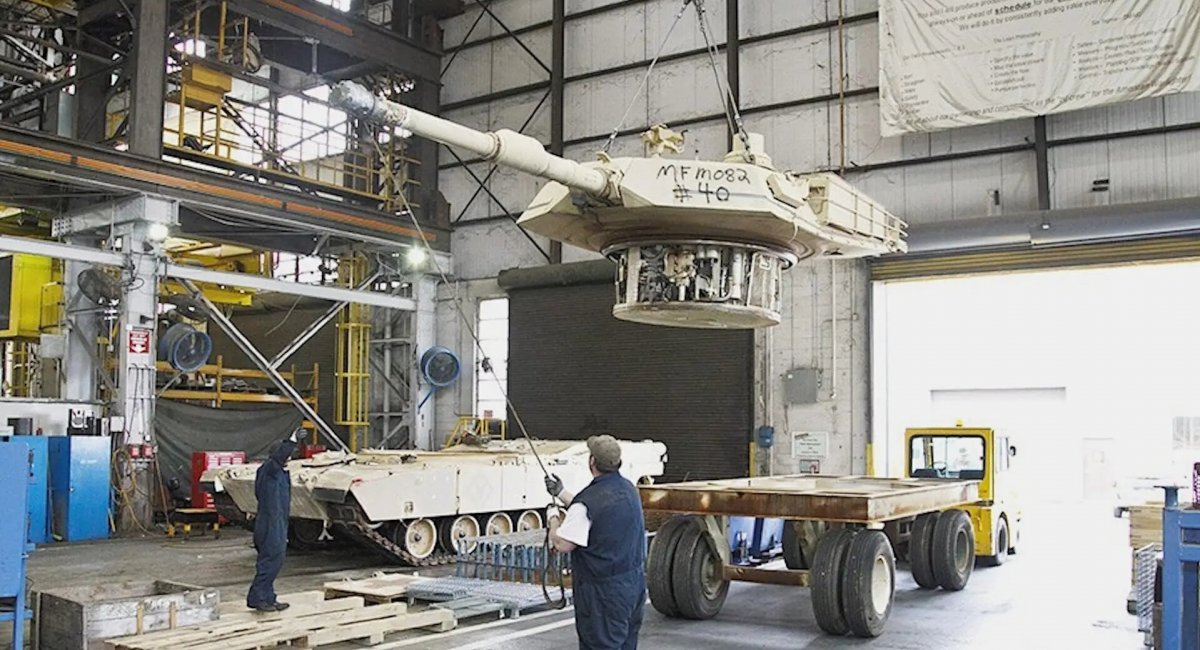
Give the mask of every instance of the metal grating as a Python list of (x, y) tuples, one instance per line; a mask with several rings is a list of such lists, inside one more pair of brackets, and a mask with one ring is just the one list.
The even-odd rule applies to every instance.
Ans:
[(652, 439), (665, 443), (669, 451), (666, 472), (660, 480), (669, 481), (739, 477), (748, 474), (748, 446), (752, 431), (753, 334), (745, 330), (698, 330), (649, 326), (618, 320), (610, 314), (615, 299), (611, 283), (512, 289), (510, 293), (509, 394), (530, 434), (542, 438), (580, 439), (603, 432), (631, 440)]
[[(556, 602), (548, 602), (541, 586), (514, 582), (501, 582), (467, 577), (449, 576), (413, 583), (408, 588), (407, 595), (412, 599), (446, 604), (474, 602), (477, 609), (479, 602), (495, 603), (502, 610), (514, 615), (520, 612), (552, 605)], [(551, 593), (551, 598), (557, 598), (559, 593), (556, 587)], [(571, 592), (568, 588), (565, 595), (569, 603), (571, 598)]]
[(1136, 550), (1134, 555), (1135, 577), (1134, 589), (1136, 600), (1136, 613), (1138, 624), (1138, 630), (1144, 633), (1145, 642), (1146, 646), (1152, 646), (1154, 629), (1153, 620), (1155, 596), (1156, 569), (1162, 550), (1161, 544), (1149, 544)]

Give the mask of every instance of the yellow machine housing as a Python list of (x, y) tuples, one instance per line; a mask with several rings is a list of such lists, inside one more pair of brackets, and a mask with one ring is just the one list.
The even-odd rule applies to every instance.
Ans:
[(979, 481), (979, 502), (962, 507), (970, 516), (975, 534), (977, 556), (996, 564), (1002, 563), (1005, 556), (1015, 552), (1020, 536), (1021, 513), (1011, 462), (1016, 453), (1008, 438), (989, 428), (970, 428), (958, 426), (945, 428), (910, 428), (905, 431), (905, 475), (912, 478), (966, 479)]
[(22, 254), (0, 255), (0, 306), (0, 339), (38, 339), (42, 328), (42, 298), (43, 286), (51, 282), (53, 275), (52, 263), (49, 258)]

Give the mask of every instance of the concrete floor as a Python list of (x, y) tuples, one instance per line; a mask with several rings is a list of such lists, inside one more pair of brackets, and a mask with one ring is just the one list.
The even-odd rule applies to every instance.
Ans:
[[(1001, 568), (978, 568), (966, 590), (956, 593), (919, 591), (906, 572), (898, 573), (896, 602), (885, 635), (873, 641), (826, 637), (815, 626), (806, 589), (734, 583), (721, 615), (707, 622), (668, 620), (648, 606), (640, 647), (657, 649), (738, 648), (826, 648), (868, 645), (875, 649), (988, 648), (1074, 648), (1134, 650), (1142, 646), (1135, 619), (1123, 611), (1128, 582), (1127, 520), (1115, 520), (1106, 504), (1091, 506), (1048, 506), (1029, 512), (1019, 554)], [(186, 541), (130, 540), (52, 547), (36, 551), (30, 561), (30, 576), (35, 589), (131, 579), (168, 579), (222, 588), (222, 599), (242, 599), (253, 572), (254, 554), (247, 535), (228, 532), (221, 540), (195, 539)], [(412, 633), (395, 637), (376, 649), (471, 650), (495, 649), (546, 650), (572, 647), (575, 641), (570, 610), (526, 615), (513, 621), (467, 620), (457, 630), (442, 634)], [(311, 589), (331, 579), (362, 577), (382, 569), (373, 558), (344, 552), (292, 555), (278, 584), (279, 593)]]

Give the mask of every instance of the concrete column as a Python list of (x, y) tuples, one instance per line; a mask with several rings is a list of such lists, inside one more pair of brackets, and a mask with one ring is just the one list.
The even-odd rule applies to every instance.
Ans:
[(141, 214), (127, 215), (134, 220), (119, 228), (124, 252), (130, 256), (130, 266), (122, 271), (123, 294), (120, 309), (120, 333), (114, 342), (118, 347), (117, 382), (118, 394), (114, 410), (125, 419), (125, 430), (117, 444), (129, 451), (133, 464), (132, 476), (126, 477), (132, 504), (119, 509), (119, 531), (130, 532), (151, 525), (153, 519), (152, 498), (155, 487), (152, 463), (146, 458), (146, 450), (155, 448), (154, 423), (156, 360), (158, 271), (161, 240), (152, 236), (152, 230), (162, 224), (175, 222), (177, 207), (175, 203), (161, 199), (145, 197), (129, 205), (130, 210), (141, 210)]
[(133, 61), (134, 76), (131, 81), (131, 93), (129, 127), (129, 150), (133, 153), (160, 159), (162, 151), (164, 101), (166, 88), (166, 65), (168, 50), (167, 26), (170, 3), (159, 0), (141, 0), (135, 10), (136, 22)]

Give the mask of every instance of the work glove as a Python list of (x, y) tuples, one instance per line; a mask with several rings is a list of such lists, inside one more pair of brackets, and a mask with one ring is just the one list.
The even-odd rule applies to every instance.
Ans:
[(292, 433), (288, 440), (293, 443), (297, 444), (304, 430), (299, 428)]
[(546, 475), (545, 482), (546, 488), (551, 497), (558, 497), (564, 489), (562, 481), (557, 475)]

